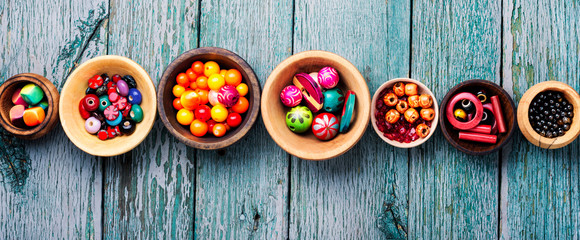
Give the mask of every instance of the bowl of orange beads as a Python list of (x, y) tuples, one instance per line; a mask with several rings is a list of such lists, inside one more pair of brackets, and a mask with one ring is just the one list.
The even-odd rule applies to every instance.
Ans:
[(185, 144), (191, 147), (208, 150), (224, 148), (233, 144), (246, 135), (256, 121), (259, 112), (260, 94), (260, 86), (257, 78), (251, 67), (238, 55), (228, 50), (215, 47), (205, 47), (187, 51), (179, 56), (167, 66), (158, 86), (158, 109), (161, 120), (172, 135)]

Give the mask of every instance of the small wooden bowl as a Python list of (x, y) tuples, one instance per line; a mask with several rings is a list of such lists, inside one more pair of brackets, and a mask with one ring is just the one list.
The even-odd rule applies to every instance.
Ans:
[[(157, 91), (160, 118), (170, 133), (183, 143), (191, 147), (208, 150), (220, 149), (230, 146), (245, 136), (254, 124), (259, 114), (260, 92), (260, 84), (252, 68), (240, 57), (236, 54), (226, 49), (214, 47), (205, 47), (191, 50), (184, 53), (179, 56), (172, 62), (167, 67), (158, 86), (158, 93)], [(174, 97), (172, 91), (173, 86), (177, 84), (176, 79), (177, 75), (189, 69), (193, 63), (198, 60), (203, 62), (214, 61), (218, 63), (222, 69), (237, 69), (242, 75), (243, 82), (248, 85), (249, 91), (246, 97), (249, 102), (249, 108), (247, 112), (242, 115), (243, 120), (241, 125), (229, 132), (224, 136), (220, 138), (208, 135), (201, 137), (197, 137), (191, 134), (189, 127), (180, 125), (176, 119), (177, 110), (173, 108), (173, 104)]]
[[(14, 76), (7, 80), (0, 88), (1, 117), (0, 120), (0, 125), (9, 132), (19, 138), (27, 140), (37, 139), (47, 134), (56, 124), (58, 120), (59, 98), (59, 94), (57, 89), (51, 81), (40, 75), (32, 73), (22, 73)], [(21, 128), (14, 126), (11, 122), (9, 114), (10, 110), (14, 104), (12, 102), (12, 94), (18, 89), (29, 83), (33, 83), (39, 86), (43, 91), (48, 103), (48, 108), (45, 114), (45, 120), (38, 126), (31, 128)]]
[[(580, 95), (571, 87), (564, 83), (556, 81), (547, 81), (535, 85), (525, 92), (520, 101), (518, 107), (518, 124), (521, 131), (528, 141), (539, 147), (547, 149), (555, 149), (564, 147), (575, 140), (580, 133), (580, 119), (577, 117), (580, 116)], [(557, 91), (563, 93), (564, 97), (573, 105), (574, 116), (570, 129), (563, 136), (555, 138), (547, 138), (540, 135), (533, 129), (530, 122), (528, 113), (530, 104), (536, 95), (545, 91)]]
[[(370, 109), (370, 94), (364, 78), (352, 63), (340, 56), (333, 53), (322, 51), (306, 51), (294, 55), (281, 62), (273, 71), (268, 78), (263, 91), (261, 108), (263, 120), (269, 134), (280, 147), (289, 153), (300, 158), (310, 160), (323, 160), (339, 156), (351, 149), (362, 137), (368, 125)], [(310, 73), (327, 66), (333, 67), (338, 71), (340, 79), (338, 87), (344, 90), (353, 90), (356, 95), (356, 100), (353, 117), (349, 130), (345, 133), (339, 133), (334, 139), (327, 141), (319, 141), (310, 130), (303, 134), (297, 134), (288, 129), (285, 119), (286, 114), (289, 109), (282, 104), (280, 98), (280, 93), (284, 87), (292, 84), (293, 75), (303, 72)]]
[[(444, 136), (454, 147), (470, 155), (485, 155), (497, 151), (510, 141), (516, 128), (515, 104), (507, 92), (500, 86), (490, 81), (489, 80), (474, 80), (470, 80), (460, 83), (451, 89), (445, 96), (441, 103), (439, 116), (441, 124), (441, 128)], [(447, 119), (445, 111), (447, 104), (451, 97), (461, 92), (470, 92), (474, 93), (481, 89), (485, 89), (487, 94), (488, 98), (495, 95), (499, 97), (505, 120), (506, 128), (506, 133), (501, 134), (497, 134), (498, 138), (496, 144), (491, 144), (479, 143), (461, 140), (458, 138), (459, 130), (454, 129)]]
[[(94, 58), (85, 62), (77, 67), (70, 75), (61, 91), (60, 103), (60, 117), (61, 123), (66, 134), (75, 145), (82, 150), (92, 155), (106, 157), (119, 155), (128, 152), (140, 144), (152, 129), (157, 111), (155, 88), (149, 75), (140, 65), (126, 57), (109, 55)], [(137, 83), (137, 89), (142, 93), (142, 102), (140, 105), (143, 110), (144, 118), (142, 122), (136, 124), (135, 132), (129, 136), (119, 136), (112, 139), (104, 140), (99, 140), (97, 136), (89, 134), (85, 129), (85, 121), (81, 116), (78, 108), (80, 100), (85, 96), (85, 92), (88, 87), (88, 79), (97, 74), (100, 75), (104, 73), (112, 76), (115, 74), (133, 76)]]
[[(420, 82), (416, 80), (407, 78), (398, 78), (387, 81), (378, 88), (373, 97), (371, 104), (371, 124), (376, 132), (379, 136), (384, 141), (393, 146), (400, 148), (410, 148), (418, 146), (422, 144), (428, 140), (432, 136), (436, 129), (438, 124), (439, 118), (438, 119), (439, 111), (438, 104), (436, 99), (434, 95), (429, 88)], [(403, 143), (396, 141), (391, 140), (384, 136), (384, 133), (380, 131), (376, 125), (377, 120), (375, 115), (376, 109), (376, 103), (377, 99), (382, 91), (388, 88), (392, 88), (396, 82), (413, 83), (417, 84), (419, 94), (428, 94), (432, 97), (433, 101), (433, 105), (432, 107), (435, 112), (435, 117), (431, 123), (430, 132), (427, 137), (418, 139), (410, 143)]]

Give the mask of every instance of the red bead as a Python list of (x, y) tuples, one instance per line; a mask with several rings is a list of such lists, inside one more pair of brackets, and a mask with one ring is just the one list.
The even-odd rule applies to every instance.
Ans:
[(119, 108), (117, 109), (121, 111), (125, 109), (128, 103), (127, 98), (123, 97), (119, 97), (119, 99), (111, 105), (117, 106), (115, 107)]
[(98, 97), (94, 94), (89, 94), (85, 96), (81, 101), (85, 110), (91, 112), (97, 110), (99, 106), (100, 102)]
[(117, 74), (116, 74), (112, 76), (112, 79), (114, 83), (116, 83), (123, 78), (119, 75)]
[(132, 106), (130, 103), (127, 103), (127, 105), (124, 109), (123, 111), (122, 109), (122, 115), (123, 117), (127, 117), (129, 114), (131, 110)]
[(120, 97), (120, 95), (116, 92), (111, 92), (113, 93), (109, 93), (108, 96), (109, 99), (111, 103), (114, 103), (118, 101)]
[(104, 140), (108, 139), (108, 134), (106, 130), (99, 130), (98, 134), (97, 132), (98, 137), (100, 140)]
[(113, 138), (117, 136), (117, 130), (116, 132), (115, 128), (113, 128), (109, 126), (108, 128), (107, 126), (107, 133), (109, 137), (109, 138)]
[(230, 113), (227, 118), (227, 123), (230, 127), (234, 128), (240, 126), (242, 122), (242, 118), (240, 114), (238, 113)]
[(88, 119), (91, 115), (91, 113), (86, 110), (85, 109), (83, 105), (83, 101), (79, 102), (79, 110), (80, 114), (83, 119)]
[(201, 105), (197, 107), (194, 112), (195, 118), (200, 120), (204, 122), (207, 122), (211, 117), (211, 109), (206, 105)]
[(88, 83), (89, 87), (93, 89), (97, 89), (98, 87), (102, 86), (103, 82), (104, 82), (103, 78), (99, 75), (96, 75), (89, 79)]
[(106, 88), (107, 86), (107, 90), (108, 89), (112, 87), (115, 87), (116, 89), (116, 84), (115, 83), (110, 81), (109, 83), (108, 81)]
[(114, 121), (119, 116), (119, 112), (116, 106), (110, 105), (112, 106), (108, 106), (104, 111), (105, 118), (110, 121)]
[(112, 93), (116, 93), (117, 91), (116, 90), (116, 86), (112, 86), (114, 87), (109, 87), (107, 91), (107, 93), (108, 95)]

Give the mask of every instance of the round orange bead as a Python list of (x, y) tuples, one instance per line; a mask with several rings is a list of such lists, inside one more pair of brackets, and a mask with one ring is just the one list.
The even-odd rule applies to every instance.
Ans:
[(220, 69), (219, 65), (215, 62), (213, 61), (209, 61), (204, 64), (204, 75), (208, 77), (209, 77), (214, 74), (218, 74), (219, 76)]
[(183, 109), (183, 106), (181, 104), (181, 99), (179, 98), (175, 98), (173, 102), (173, 105), (174, 109), (179, 110)]
[(213, 126), (212, 133), (217, 137), (221, 137), (225, 135), (227, 131), (225, 125), (221, 123), (218, 123)]
[(244, 97), (243, 96), (247, 95), (248, 91), (249, 91), (248, 86), (244, 83), (240, 83), (240, 84), (236, 86), (236, 88), (238, 91), (240, 95), (240, 96)]
[(191, 90), (186, 90), (181, 96), (181, 102), (182, 106), (186, 109), (191, 110), (195, 109), (200, 104), (200, 100), (199, 96), (195, 91)]
[(208, 130), (208, 124), (198, 119), (194, 119), (190, 126), (190, 131), (194, 136), (201, 137), (207, 134)]
[(175, 85), (172, 90), (174, 96), (177, 97), (181, 97), (182, 94), (186, 91), (185, 87), (184, 87), (180, 85)]
[(230, 108), (235, 112), (241, 114), (246, 113), (249, 107), (249, 101), (244, 97), (240, 97), (240, 98), (237, 103), (233, 106)]
[(178, 111), (176, 117), (177, 121), (182, 125), (190, 125), (194, 119), (194, 113), (191, 111), (186, 109), (182, 109)]
[(177, 76), (176, 80), (178, 85), (180, 85), (184, 87), (188, 87), (190, 81), (186, 73), (181, 73)]
[(236, 69), (231, 69), (227, 71), (224, 78), (225, 78), (226, 84), (230, 85), (237, 86), (242, 82), (242, 77), (240, 72)]

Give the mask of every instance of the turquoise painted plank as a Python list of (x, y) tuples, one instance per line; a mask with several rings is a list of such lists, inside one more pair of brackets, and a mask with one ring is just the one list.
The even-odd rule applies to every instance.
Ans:
[[(97, 159), (82, 152), (69, 141), (59, 124), (49, 135), (34, 141), (25, 142), (6, 135), (4, 130), (0, 130), (2, 138), (0, 142), (0, 220), (0, 239), (101, 238), (101, 213), (102, 165)], [(23, 72), (31, 72), (46, 76), (60, 89), (71, 69), (77, 61), (99, 54), (106, 39), (106, 20), (108, 12), (108, 4), (104, 1), (79, 2), (63, 1), (3, 1), (0, 5), (0, 53), (1, 57), (0, 82), (4, 81), (11, 76)]]
[[(277, 146), (267, 133), (261, 119), (258, 119), (248, 135), (233, 145), (221, 151), (197, 151), (195, 236), (204, 239), (288, 239), (288, 214), (289, 162), (287, 153)], [(250, 1), (244, 0), (222, 1), (201, 1), (200, 46), (214, 46), (226, 48), (237, 53), (249, 63), (263, 86), (270, 72), (283, 60), (291, 55), (292, 27), (292, 1)]]
[[(292, 157), (291, 167), (290, 239), (376, 239), (380, 238), (403, 239), (407, 238), (408, 184), (408, 150), (391, 147), (380, 139), (370, 125), (362, 139), (352, 150), (340, 157), (321, 162), (308, 161)], [(296, 1), (294, 44), (294, 53), (314, 49), (326, 50), (337, 53), (353, 63), (365, 77), (372, 95), (380, 85), (389, 79), (399, 77), (408, 77), (410, 56), (410, 1), (342, 1), (338, 3), (330, 1)]]
[[(194, 150), (186, 147), (169, 134), (161, 122), (157, 121), (148, 137), (139, 146), (129, 153), (105, 160), (104, 221), (104, 237), (113, 239), (138, 237), (143, 238), (178, 239), (193, 238), (193, 222), (195, 181)], [(167, 65), (181, 53), (197, 46), (197, 30), (198, 8), (197, 1), (174, 1), (170, 3), (163, 1), (119, 1), (111, 0), (110, 33), (108, 44), (108, 53), (129, 57), (144, 67), (156, 85)]]
[[(580, 145), (577, 140), (566, 147), (555, 150), (545, 150), (528, 143), (521, 134), (517, 134), (511, 153), (504, 159), (502, 164), (501, 239), (518, 238), (565, 239), (578, 238), (579, 197), (578, 193), (579, 179), (579, 166), (578, 157)], [(557, 1), (541, 0), (533, 3), (519, 0), (509, 0), (504, 2), (504, 38), (504, 61), (503, 76), (506, 88), (512, 90), (517, 102), (527, 90), (536, 83), (551, 80), (566, 82), (578, 91), (580, 86), (580, 14), (580, 6), (578, 1)]]
[[(498, 233), (499, 183), (499, 153), (478, 157), (467, 155), (453, 148), (444, 138), (439, 128), (431, 139), (421, 146), (411, 150), (410, 164), (409, 211), (409, 238), (414, 239), (489, 239), (496, 238)], [(423, 82), (433, 91), (440, 102), (446, 93), (456, 84), (469, 79), (486, 79), (500, 84), (501, 42), (501, 1), (487, 0), (482, 1), (466, 0), (462, 1), (424, 0), (413, 1), (412, 67), (411, 77)]]

